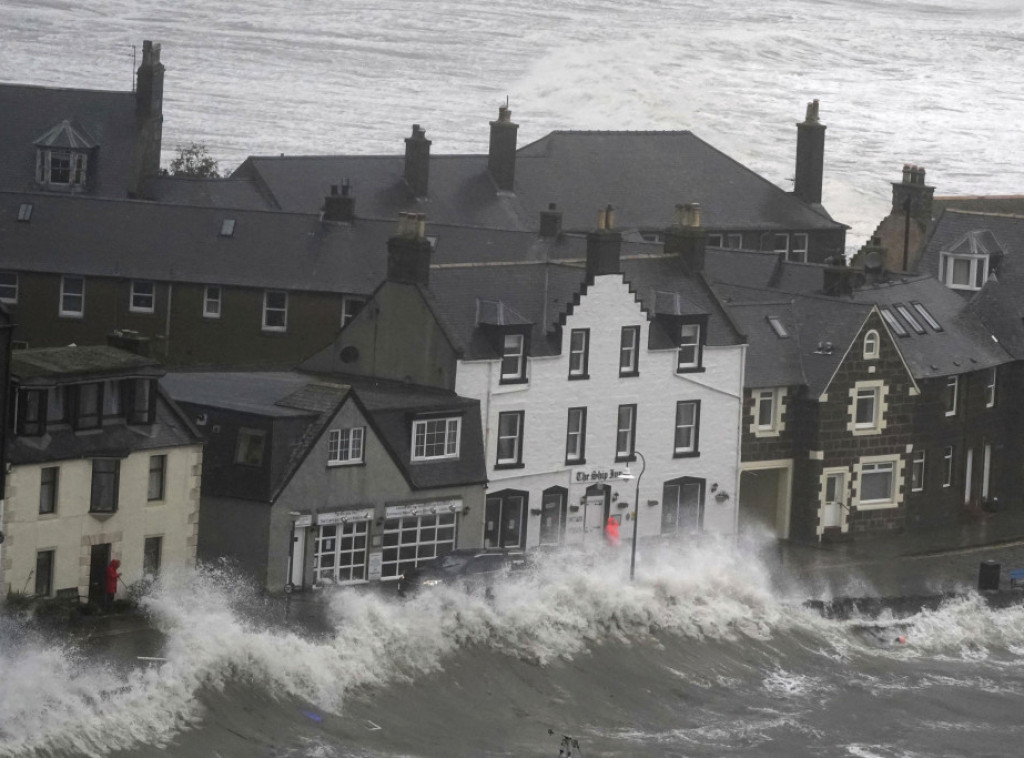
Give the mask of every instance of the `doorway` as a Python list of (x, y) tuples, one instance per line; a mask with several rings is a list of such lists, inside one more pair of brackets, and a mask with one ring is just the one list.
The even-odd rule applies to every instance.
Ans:
[(684, 477), (666, 482), (663, 486), (661, 535), (690, 535), (699, 533), (703, 530), (705, 480), (691, 477)]
[(507, 548), (524, 548), (526, 535), (525, 520), (527, 501), (527, 493), (521, 491), (505, 490), (486, 497), (484, 546), (490, 548), (498, 547)]
[(584, 530), (584, 544), (603, 544), (604, 536), (604, 529), (608, 518), (610, 507), (610, 487), (599, 483), (588, 486), (585, 491)]
[(288, 583), (295, 589), (300, 589), (304, 588), (306, 545), (307, 527), (295, 524), (293, 528), (291, 551), (290, 555), (291, 561)]
[(553, 487), (543, 491), (541, 514), (541, 521), (539, 535), (539, 545), (543, 547), (552, 547), (562, 545), (565, 539), (567, 516), (567, 490), (563, 487)]
[(111, 543), (103, 543), (91, 546), (88, 599), (91, 604), (102, 606), (105, 599), (105, 583), (106, 569), (110, 561), (111, 551)]

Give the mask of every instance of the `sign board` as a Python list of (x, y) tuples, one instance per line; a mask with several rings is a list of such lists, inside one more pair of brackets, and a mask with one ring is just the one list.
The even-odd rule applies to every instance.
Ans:
[(322, 526), (331, 525), (356, 521), (372, 520), (374, 516), (374, 508), (364, 508), (360, 509), (317, 514), (317, 525)]
[(389, 506), (386, 508), (385, 515), (388, 519), (412, 516), (430, 515), (441, 513), (458, 512), (462, 510), (462, 498), (454, 498), (445, 500)]
[(312, 526), (312, 514), (303, 514), (297, 518), (294, 522), (294, 528), (301, 528), (308, 527)]
[(571, 483), (588, 485), (596, 483), (607, 483), (614, 480), (620, 480), (623, 474), (627, 473), (628, 468), (624, 466), (620, 467), (603, 467), (596, 466), (592, 467), (581, 467), (572, 469), (572, 476)]
[(382, 551), (374, 551), (369, 554), (368, 559), (368, 581), (379, 581), (382, 576)]

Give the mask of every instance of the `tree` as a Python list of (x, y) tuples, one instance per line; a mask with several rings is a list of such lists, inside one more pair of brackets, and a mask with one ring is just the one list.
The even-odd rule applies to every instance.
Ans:
[(187, 146), (178, 146), (178, 156), (169, 163), (169, 174), (173, 176), (181, 176), (201, 178), (220, 178), (220, 174), (217, 161), (208, 154), (205, 144), (192, 142)]

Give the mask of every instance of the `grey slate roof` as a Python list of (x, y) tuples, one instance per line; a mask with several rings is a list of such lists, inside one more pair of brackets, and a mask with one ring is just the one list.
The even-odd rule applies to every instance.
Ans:
[[(257, 183), (251, 180), (223, 178), (215, 179), (172, 176), (159, 176), (150, 178), (146, 183), (142, 194), (148, 199), (162, 203), (253, 210), (275, 210), (279, 209), (272, 199), (266, 196)], [(316, 209), (308, 209), (312, 212)]]
[(91, 345), (21, 350), (13, 352), (11, 358), (11, 374), (16, 376), (23, 386), (61, 383), (106, 376), (160, 376), (164, 373), (155, 360), (105, 345)]
[(96, 160), (91, 162), (88, 169), (92, 194), (113, 197), (125, 197), (129, 183), (129, 171), (135, 135), (135, 95), (131, 92), (119, 92), (52, 88), (0, 83), (0, 171), (0, 189), (27, 191), (35, 189), (36, 140), (65, 121), (71, 121), (93, 140), (99, 148)]
[(404, 155), (354, 156), (249, 157), (232, 176), (257, 181), (282, 209), (301, 212), (318, 210), (331, 186), (350, 181), (358, 217), (392, 218), (401, 211), (426, 213), (431, 223), (536, 231), (540, 212), (555, 201), (564, 214), (564, 229), (581, 231), (594, 227), (596, 209), (614, 205), (618, 228), (662, 229), (670, 224), (676, 203), (700, 201), (706, 227), (716, 229), (843, 229), (821, 209), (803, 203), (687, 131), (657, 132), (616, 132), (557, 131), (517, 150), (515, 193), (499, 192), (486, 169), (487, 155), (431, 155), (428, 199), (417, 200), (404, 181)]

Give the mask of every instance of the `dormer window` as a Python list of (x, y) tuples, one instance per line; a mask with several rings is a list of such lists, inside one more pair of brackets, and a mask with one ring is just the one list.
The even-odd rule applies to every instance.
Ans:
[(677, 372), (691, 371), (701, 367), (701, 327), (699, 323), (685, 323), (680, 326), (678, 350)]
[(1003, 254), (1002, 248), (991, 232), (984, 230), (976, 230), (968, 233), (949, 248), (940, 252), (939, 278), (948, 288), (964, 290), (980, 290), (988, 278), (990, 271), (996, 269)]
[(97, 146), (95, 142), (82, 127), (74, 125), (69, 121), (65, 120), (38, 138), (34, 143), (37, 149), (37, 168), (36, 177), (39, 184), (56, 188), (80, 188), (86, 186), (89, 155)]
[(500, 380), (501, 384), (524, 382), (526, 377), (526, 342), (525, 335), (518, 333), (504, 334), (503, 343), (503, 349), (501, 363)]

